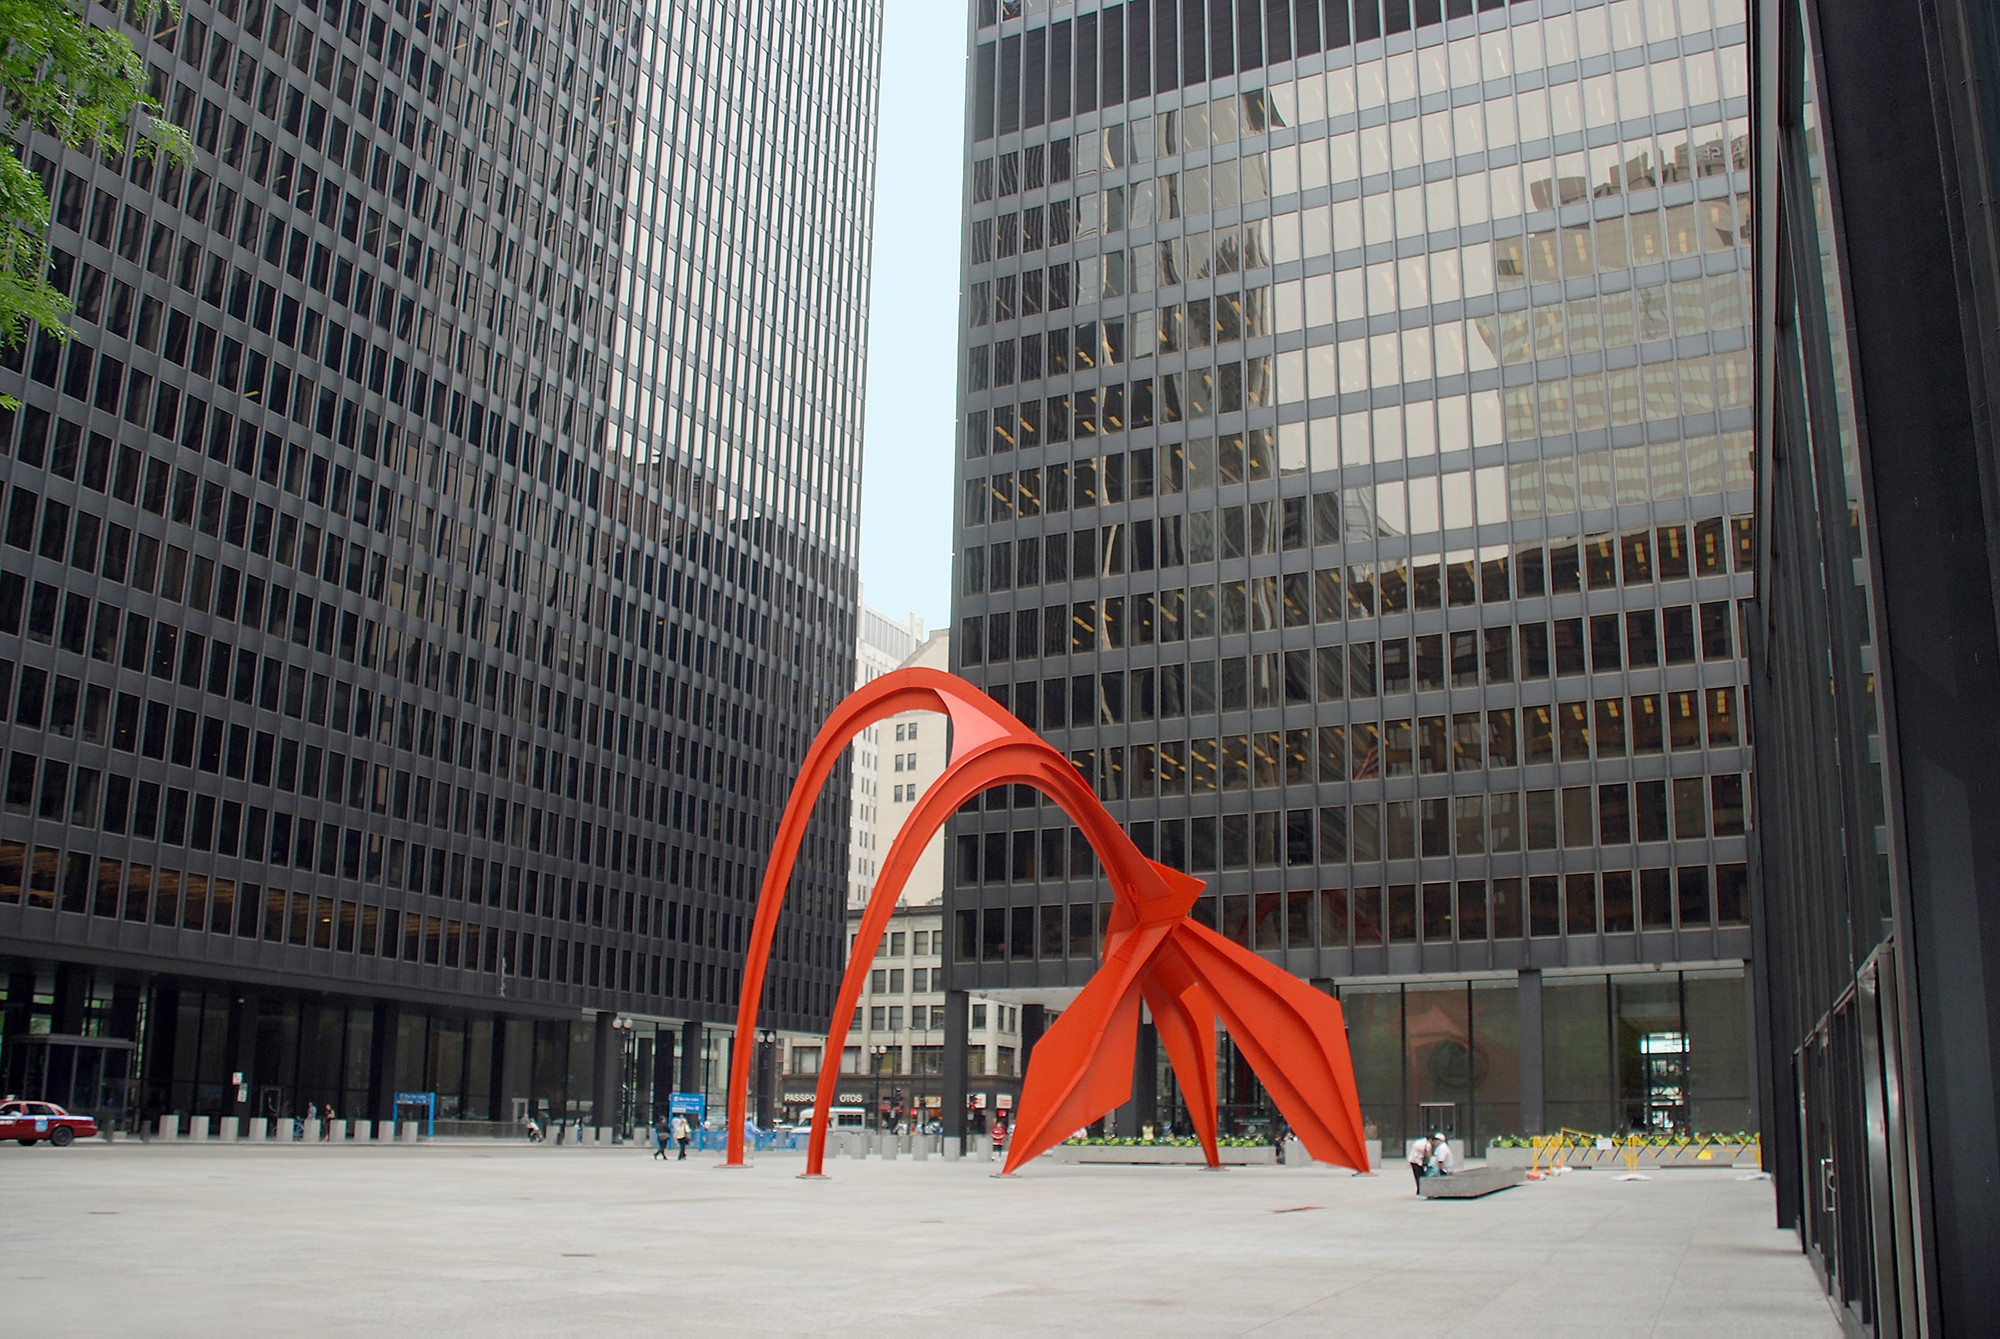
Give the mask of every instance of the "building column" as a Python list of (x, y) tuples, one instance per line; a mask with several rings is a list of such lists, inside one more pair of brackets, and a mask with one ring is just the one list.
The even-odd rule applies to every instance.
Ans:
[(753, 1097), (757, 1123), (760, 1128), (768, 1128), (775, 1118), (778, 1080), (775, 1063), (776, 1043), (764, 1043), (760, 1036), (753, 1034), (749, 1044), (753, 1046), (753, 1071), (755, 1082)]
[(50, 1032), (59, 1035), (77, 1035), (82, 1033), (92, 969), (82, 964), (58, 963), (55, 970)]
[(0, 1037), (9, 1037), (30, 1032), (34, 989), (34, 975), (32, 971), (20, 970), (9, 973), (4, 1004), (0, 1006)]
[(946, 1137), (963, 1139), (967, 1133), (966, 1107), (969, 1095), (966, 1056), (969, 1034), (969, 993), (962, 990), (947, 990), (945, 994), (944, 1052), (942, 1070), (941, 1117)]
[(608, 1125), (615, 1127), (621, 1125), (620, 1098), (623, 1085), (621, 1031), (613, 1026), (617, 1016), (612, 1011), (599, 1011), (593, 1018), (593, 1112), (591, 1124), (601, 1127)]
[(1021, 1070), (1024, 1077), (1033, 1050), (1047, 1029), (1047, 1011), (1044, 1005), (1030, 1003), (1021, 1007), (1020, 1031), (1021, 1039)]
[(1536, 968), (1522, 968), (1518, 973), (1519, 1093), (1521, 1130), (1525, 1134), (1543, 1134), (1545, 1125), (1542, 972)]
[(255, 992), (245, 991), (233, 997), (229, 1025), (231, 1037), (232, 1074), (241, 1073), (243, 1081), (231, 1095), (232, 1110), (240, 1122), (251, 1116), (254, 1110), (252, 1098), (257, 1080), (256, 1059), (259, 1001)]
[(137, 1042), (143, 990), (139, 983), (131, 981), (119, 981), (112, 986), (110, 1016), (107, 1022), (108, 1035), (120, 1039)]
[(173, 1064), (179, 1009), (179, 992), (177, 986), (153, 983), (150, 988), (146, 1020), (145, 1036), (141, 1040), (141, 1092), (139, 1103), (142, 1120), (149, 1125), (159, 1116), (170, 1112), (172, 1100)]
[(398, 1066), (398, 1042), (403, 1011), (400, 1005), (385, 1002), (376, 1004), (371, 1042), (369, 1104), (372, 1118), (379, 1122), (394, 1120), (396, 1113), (394, 1095), (396, 1090)]
[(704, 1030), (703, 1024), (693, 1019), (682, 1023), (680, 1045), (680, 1091), (687, 1093), (698, 1093), (703, 1091), (703, 1078), (701, 1070)]
[(494, 1089), (494, 1118), (512, 1120), (515, 1100), (524, 1097), (522, 1053), (524, 1049), (523, 1032), (527, 1025), (522, 1019), (501, 1016), (496, 1018), (494, 1030), (496, 1046)]
[(653, 1076), (653, 1105), (656, 1115), (668, 1112), (677, 1073), (675, 1064), (676, 1054), (675, 1032), (668, 1025), (662, 1025), (656, 1030)]
[(1112, 1131), (1117, 1137), (1136, 1138), (1142, 1134), (1144, 1125), (1157, 1123), (1158, 1089), (1158, 1036), (1156, 1028), (1150, 1021), (1142, 1021), (1137, 1030), (1130, 1099), (1111, 1114)]

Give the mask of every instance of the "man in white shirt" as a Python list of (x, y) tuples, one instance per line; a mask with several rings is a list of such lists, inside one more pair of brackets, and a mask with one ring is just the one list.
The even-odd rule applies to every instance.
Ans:
[(1421, 1198), (1421, 1187), (1426, 1168), (1430, 1158), (1432, 1143), (1430, 1139), (1420, 1136), (1411, 1142), (1408, 1155), (1416, 1187), (1417, 1197)]
[(1453, 1174), (1455, 1159), (1449, 1143), (1441, 1131), (1433, 1134), (1431, 1154), (1432, 1162), (1439, 1176), (1447, 1176)]

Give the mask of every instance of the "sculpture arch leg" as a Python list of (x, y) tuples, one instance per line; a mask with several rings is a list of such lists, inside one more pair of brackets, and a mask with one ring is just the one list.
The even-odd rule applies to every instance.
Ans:
[[(849, 743), (860, 730), (889, 717), (914, 711), (944, 712), (951, 720), (954, 751), (969, 751), (1008, 735), (1010, 717), (969, 683), (938, 670), (911, 667), (885, 675), (844, 698), (816, 735), (801, 764), (773, 841), (772, 853), (760, 891), (746, 954), (736, 1036), (752, 1037), (779, 914), (816, 799)], [(751, 1047), (737, 1046), (732, 1054), (728, 1093), (731, 1115), (726, 1136), (726, 1165), (739, 1166), (743, 1163), (742, 1108), (747, 1099)]]
[(1200, 980), (1210, 983), (1221, 1019), (1280, 1110), (1315, 1159), (1368, 1170), (1365, 1134), (1352, 1081), (1344, 1024), (1339, 1003), (1236, 944), (1192, 923), (1177, 927), (1173, 942), (1161, 957), (1179, 957)]
[[(866, 976), (903, 888), (930, 839), (966, 800), (998, 784), (1026, 784), (1047, 794), (1095, 840), (1103, 840), (1105, 827), (1124, 838), (1066, 758), (1038, 739), (997, 741), (977, 748), (953, 762), (907, 818), (885, 858), (873, 894), (857, 929), (826, 1036), (823, 1056), (836, 1057), (842, 1054)], [(837, 1070), (823, 1065), (816, 1093), (814, 1129), (809, 1133), (807, 1176), (823, 1175), (824, 1146)]]
[(1217, 1138), (1217, 1095), (1215, 1073), (1215, 1017), (1212, 1007), (1194, 1003), (1202, 995), (1197, 986), (1180, 995), (1155, 985), (1144, 990), (1146, 1001), (1153, 1014), (1156, 1029), (1183, 1094), (1191, 1122), (1210, 1168), (1221, 1166)]

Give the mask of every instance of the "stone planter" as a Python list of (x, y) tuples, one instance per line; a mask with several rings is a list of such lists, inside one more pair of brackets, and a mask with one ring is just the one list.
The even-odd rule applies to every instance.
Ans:
[[(1205, 1165), (1206, 1159), (1202, 1149), (1196, 1146), (1152, 1145), (1059, 1145), (1045, 1155), (1057, 1163), (1112, 1165)], [(1218, 1151), (1224, 1166), (1275, 1165), (1275, 1150), (1269, 1145), (1254, 1146), (1222, 1146)]]

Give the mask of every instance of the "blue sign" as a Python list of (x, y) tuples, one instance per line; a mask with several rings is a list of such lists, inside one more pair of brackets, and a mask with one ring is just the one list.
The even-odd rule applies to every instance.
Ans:
[(434, 1137), (434, 1128), (437, 1094), (433, 1092), (396, 1092), (394, 1096), (394, 1105), (399, 1108), (405, 1105), (420, 1105), (426, 1107), (426, 1139)]
[(688, 1115), (698, 1127), (705, 1117), (706, 1105), (705, 1094), (697, 1093), (674, 1092), (669, 1095), (669, 1111), (671, 1115)]

